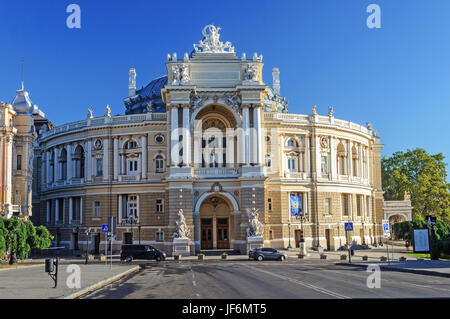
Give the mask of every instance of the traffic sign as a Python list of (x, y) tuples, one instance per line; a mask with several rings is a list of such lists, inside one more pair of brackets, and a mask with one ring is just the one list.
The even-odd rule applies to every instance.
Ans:
[(102, 224), (102, 232), (108, 232), (109, 229), (108, 224)]
[(383, 237), (385, 238), (389, 238), (390, 236), (390, 229), (389, 220), (382, 220), (383, 232)]
[(345, 231), (353, 231), (353, 223), (349, 222), (345, 223)]

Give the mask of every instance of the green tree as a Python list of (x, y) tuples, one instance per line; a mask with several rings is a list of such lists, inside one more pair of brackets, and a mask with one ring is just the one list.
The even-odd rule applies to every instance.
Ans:
[(382, 172), (383, 188), (385, 192), (384, 196), (386, 200), (403, 200), (405, 191), (410, 193), (413, 210), (414, 218), (424, 219), (425, 215), (436, 215), (438, 219), (446, 223), (450, 223), (450, 185), (446, 180), (447, 176), (445, 158), (442, 153), (434, 155), (429, 155), (424, 149), (419, 148), (405, 152), (396, 152), (390, 157), (382, 157)]
[[(53, 237), (44, 226), (35, 227), (31, 221), (26, 222), (18, 218), (13, 218), (8, 219), (0, 218), (0, 253), (10, 252), (10, 264), (16, 263), (16, 258), (24, 259), (28, 257), (32, 248), (36, 248), (40, 249), (50, 247)], [(2, 243), (4, 243), (4, 248), (2, 248)]]

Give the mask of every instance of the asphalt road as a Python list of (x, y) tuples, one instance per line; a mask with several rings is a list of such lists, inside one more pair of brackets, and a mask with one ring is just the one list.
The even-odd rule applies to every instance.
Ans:
[(107, 287), (86, 297), (94, 299), (110, 298), (115, 299), (157, 299), (161, 298), (168, 299), (174, 298), (189, 299), (220, 299), (224, 298), (241, 299), (271, 299), (312, 298), (316, 299), (375, 298), (450, 298), (450, 278), (446, 278), (390, 271), (381, 271), (380, 288), (367, 288), (367, 277), (373, 273), (369, 273), (363, 268), (336, 265), (330, 262), (326, 263), (318, 261), (287, 261), (283, 262), (275, 261), (233, 261), (208, 261), (204, 262), (192, 261), (153, 263), (149, 263), (147, 268), (127, 279)]

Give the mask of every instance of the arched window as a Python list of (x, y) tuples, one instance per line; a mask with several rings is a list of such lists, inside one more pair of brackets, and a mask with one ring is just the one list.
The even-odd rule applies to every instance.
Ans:
[(137, 147), (137, 142), (133, 140), (129, 140), (126, 144), (125, 148), (128, 149), (136, 149)]
[(291, 147), (298, 147), (297, 142), (293, 139), (291, 139), (293, 138), (289, 139), (287, 145)]
[(55, 160), (54, 151), (51, 151), (50, 160), (50, 182), (54, 182), (55, 181), (54, 176), (55, 178)]
[(337, 148), (337, 161), (338, 175), (344, 175), (346, 174), (345, 167), (346, 167), (345, 162), (346, 154), (344, 145), (340, 142)]
[(84, 150), (82, 146), (78, 145), (75, 150), (74, 154), (73, 159), (75, 166), (75, 178), (84, 178), (85, 159), (84, 154)]
[(164, 160), (163, 156), (159, 155), (158, 154), (155, 158), (155, 171), (156, 173), (160, 173), (164, 172)]
[(353, 176), (357, 177), (358, 167), (358, 155), (357, 150), (355, 146), (353, 146), (352, 149), (352, 168)]

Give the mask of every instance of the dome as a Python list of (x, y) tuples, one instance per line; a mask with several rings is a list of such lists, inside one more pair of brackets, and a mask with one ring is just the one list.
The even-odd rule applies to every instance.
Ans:
[(23, 113), (31, 114), (33, 107), (33, 105), (29, 97), (29, 96), (28, 92), (23, 89), (16, 91), (16, 95), (12, 103), (11, 103), (15, 111), (20, 114), (25, 114)]
[(161, 94), (161, 90), (167, 83), (168, 79), (167, 74), (151, 81), (148, 85), (136, 91), (136, 95), (132, 97), (125, 98), (124, 102), (126, 109), (125, 114), (139, 114), (146, 113), (149, 111), (153, 113), (166, 113), (166, 106), (162, 100)]

